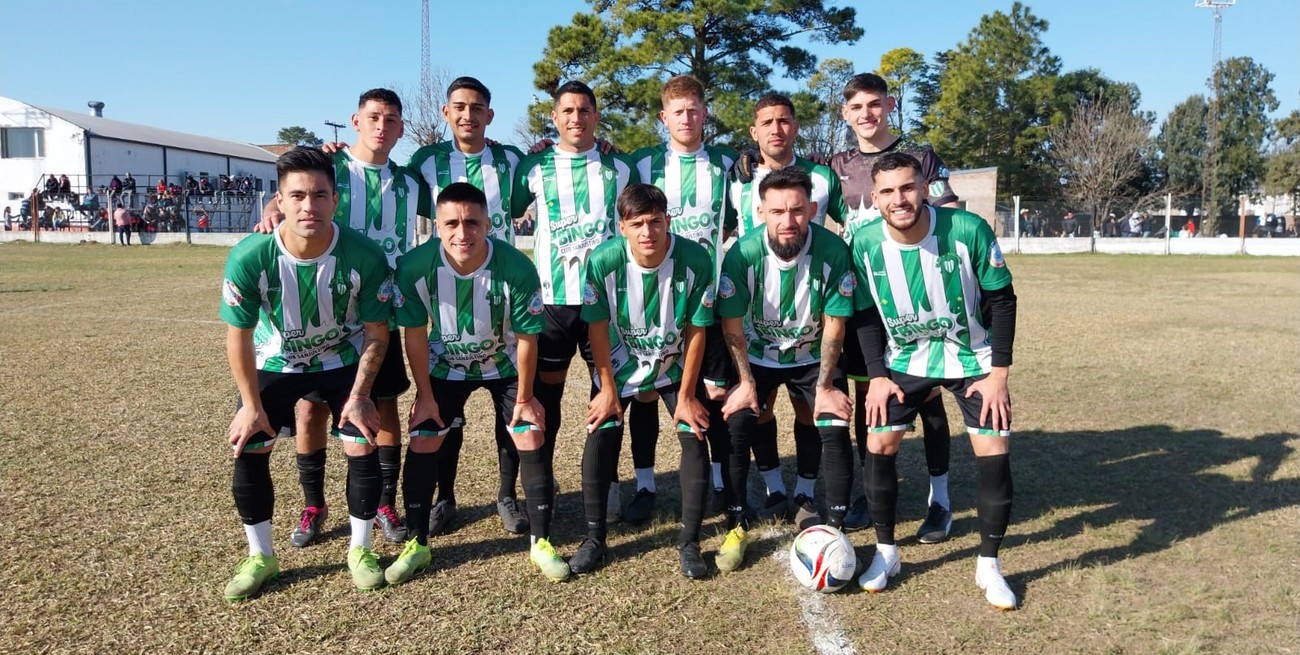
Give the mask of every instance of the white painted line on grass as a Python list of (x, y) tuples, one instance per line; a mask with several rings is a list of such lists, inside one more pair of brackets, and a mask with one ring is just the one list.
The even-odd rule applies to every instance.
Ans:
[[(796, 587), (801, 611), (801, 619), (816, 652), (820, 655), (857, 655), (858, 652), (848, 637), (847, 632), (832, 609), (826, 605), (823, 594), (804, 588), (794, 579), (788, 564), (788, 549), (778, 548), (773, 551), (772, 556), (784, 572), (785, 577)], [(762, 539), (790, 536), (787, 531), (777, 529), (773, 527), (764, 532)]]

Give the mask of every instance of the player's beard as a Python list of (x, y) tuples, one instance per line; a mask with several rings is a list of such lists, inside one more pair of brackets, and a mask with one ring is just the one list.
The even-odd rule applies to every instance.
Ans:
[(794, 259), (803, 249), (806, 242), (809, 237), (809, 231), (805, 229), (799, 237), (794, 241), (787, 245), (780, 244), (778, 240), (769, 234), (767, 236), (769, 248), (778, 258), (788, 261)]

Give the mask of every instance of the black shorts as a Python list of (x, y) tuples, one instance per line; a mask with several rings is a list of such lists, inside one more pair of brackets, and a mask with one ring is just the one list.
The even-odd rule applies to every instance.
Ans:
[[(750, 362), (750, 367), (754, 378), (757, 398), (763, 410), (767, 410), (767, 400), (780, 387), (784, 385), (792, 397), (802, 398), (811, 410), (815, 405), (816, 387), (820, 369), (819, 363), (785, 368), (767, 367)], [(843, 373), (837, 368), (832, 377), (832, 386), (847, 393), (847, 386)]]
[(566, 371), (575, 352), (580, 352), (590, 369), (593, 362), (588, 332), (588, 323), (581, 318), (581, 306), (559, 305), (544, 305), (544, 328), (538, 336), (538, 372)]
[(705, 329), (705, 346), (701, 371), (701, 382), (707, 386), (729, 387), (735, 380), (735, 367), (724, 339), (721, 320), (718, 320)]
[[(313, 394), (330, 407), (332, 418), (332, 434), (349, 441), (366, 442), (356, 426), (349, 425), (340, 430), (338, 423), (341, 412), (355, 382), (357, 367), (353, 365), (327, 371), (299, 373), (285, 373), (258, 371), (257, 376), (260, 399), (274, 434), (254, 435), (245, 446), (245, 450), (255, 450), (272, 444), (276, 438), (293, 435), (296, 402)], [(241, 400), (236, 403), (237, 410), (243, 405)]]
[[(394, 330), (389, 333), (388, 346), (380, 369), (377, 373), (372, 385), (370, 396), (374, 401), (395, 399), (408, 390), (411, 384), (406, 372), (406, 368), (400, 330)], [(314, 403), (320, 404), (326, 401), (318, 394), (314, 392), (306, 395), (304, 399)]]
[[(654, 390), (662, 401), (670, 417), (675, 413), (678, 402), (679, 385), (675, 383)], [(590, 426), (596, 429), (611, 427), (622, 427), (622, 423), (611, 417), (606, 417), (605, 421), (595, 426)], [(620, 397), (619, 401), (622, 409), (625, 413), (630, 404), (640, 393)], [(703, 389), (697, 396), (703, 401)]]
[(923, 378), (890, 370), (890, 378), (904, 391), (904, 401), (900, 403), (891, 395), (888, 406), (888, 425), (869, 429), (873, 432), (903, 431), (910, 428), (921, 407), (926, 401), (935, 387), (944, 387), (951, 392), (960, 408), (969, 434), (1010, 437), (1010, 430), (994, 430), (990, 423), (980, 423), (982, 397), (977, 393), (966, 399), (965, 394), (972, 384), (986, 377), (986, 374), (969, 378), (953, 379)]
[(869, 378), (864, 356), (861, 349), (861, 345), (854, 332), (850, 330), (844, 341), (840, 366), (848, 378), (855, 381), (866, 382)]
[(463, 426), (465, 422), (464, 410), (467, 400), (472, 393), (480, 389), (488, 390), (496, 410), (498, 419), (508, 424), (512, 420), (517, 395), (518, 377), (501, 378), (489, 380), (461, 381), (450, 381), (431, 377), (430, 381), (443, 425), (439, 425), (431, 419), (410, 427), (410, 436), (415, 437), (442, 436), (449, 428)]

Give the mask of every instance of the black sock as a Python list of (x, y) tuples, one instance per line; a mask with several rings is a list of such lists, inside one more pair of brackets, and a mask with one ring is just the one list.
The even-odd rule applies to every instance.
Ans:
[(698, 542), (700, 529), (703, 519), (705, 498), (707, 493), (709, 478), (709, 464), (705, 449), (705, 442), (698, 439), (694, 433), (680, 430), (677, 434), (681, 447), (681, 455), (679, 471), (682, 494), (682, 525), (679, 537), (679, 543)]
[(428, 539), (430, 509), (438, 468), (438, 453), (420, 453), (411, 451), (408, 446), (405, 462), (405, 469), (403, 479), (403, 497), (405, 502), (406, 520), (408, 527), (414, 531), (415, 537), (420, 545), (427, 545)]
[(582, 489), (587, 531), (587, 536), (604, 544), (607, 534), (606, 515), (608, 504), (608, 492), (612, 479), (612, 472), (616, 463), (619, 450), (618, 443), (622, 438), (622, 427), (608, 427), (589, 433), (585, 442), (582, 459)]
[(448, 431), (441, 446), (438, 451), (437, 494), (437, 500), (455, 502), (455, 483), (457, 475), (460, 453), (463, 442), (463, 427), (452, 427)]
[(516, 484), (519, 474), (519, 457), (517, 448), (510, 437), (505, 419), (498, 414), (495, 425), (494, 434), (498, 453), (499, 473), (499, 480), (498, 499), (516, 498)]
[(382, 483), (377, 452), (373, 451), (366, 455), (348, 457), (347, 487), (346, 491), (349, 515), (363, 520), (373, 519), (376, 513)]
[[(704, 400), (704, 405), (708, 411), (709, 427), (705, 432), (709, 450), (710, 462), (722, 465), (723, 470), (726, 468), (730, 449), (730, 440), (728, 426), (722, 414), (722, 401)], [(724, 482), (727, 477), (723, 475)]]
[(949, 472), (951, 435), (946, 412), (941, 395), (937, 395), (920, 406), (919, 415), (923, 429), (923, 441), (928, 472), (932, 476), (944, 475)]
[(878, 544), (891, 545), (895, 543), (894, 531), (896, 520), (896, 508), (898, 492), (898, 483), (896, 469), (896, 455), (868, 453), (869, 472), (867, 486), (868, 502)]
[(825, 467), (824, 471), (828, 524), (837, 528), (841, 526), (850, 501), (854, 462), (848, 428), (841, 426), (824, 426), (815, 428), (819, 433), (821, 445), (825, 452)]
[(377, 446), (382, 483), (379, 506), (395, 506), (397, 491), (401, 470), (401, 446)]
[[(522, 479), (525, 492), (526, 510), (530, 523), (530, 535), (536, 539), (549, 538), (553, 498), (553, 473), (551, 463), (546, 457), (542, 449), (519, 451)], [(551, 422), (549, 413), (546, 422)]]
[[(760, 472), (768, 471), (781, 467), (777, 445), (777, 428), (776, 419), (764, 423), (753, 423), (750, 429), (750, 447), (753, 453), (754, 464)], [(748, 463), (748, 451), (745, 459)], [(735, 444), (733, 436), (733, 448)]]
[(757, 416), (752, 410), (745, 409), (733, 414), (728, 422), (730, 437), (730, 446), (724, 488), (724, 492), (727, 503), (727, 528), (731, 529), (739, 525), (745, 525), (748, 508), (748, 479), (751, 447), (750, 442), (750, 435), (762, 426), (756, 426)]
[(1008, 454), (976, 457), (979, 478), (978, 483), (979, 496), (977, 506), (977, 512), (981, 538), (979, 554), (984, 557), (997, 557), (1000, 546), (1010, 521), (1013, 495), (1013, 486)]
[(243, 453), (235, 459), (231, 487), (237, 510), (244, 525), (254, 525), (271, 519), (273, 514), (274, 498), (273, 483), (269, 468), (270, 452), (261, 454)]
[[(562, 399), (565, 387), (564, 383), (558, 384), (548, 384), (541, 381), (540, 376), (534, 386), (534, 394), (545, 414), (545, 420), (544, 433), (545, 439), (542, 449), (552, 453), (559, 428), (562, 422)], [(548, 461), (553, 461), (548, 455)]]
[(865, 467), (868, 455), (868, 437), (869, 433), (866, 415), (865, 402), (865, 393), (859, 395), (855, 395), (854, 416), (854, 432), (857, 450), (858, 461)]
[(819, 475), (822, 457), (822, 437), (815, 425), (796, 422), (794, 426), (794, 438), (796, 449), (796, 467), (798, 477), (815, 482)]
[(324, 507), (326, 503), (324, 493), (325, 468), (326, 460), (326, 449), (322, 448), (310, 454), (296, 454), (296, 460), (300, 483), (303, 490), (306, 507)]
[(628, 431), (630, 438), (633, 464), (635, 469), (654, 468), (656, 451), (659, 433), (659, 416), (658, 401), (642, 402), (634, 399), (630, 404), (626, 413)]

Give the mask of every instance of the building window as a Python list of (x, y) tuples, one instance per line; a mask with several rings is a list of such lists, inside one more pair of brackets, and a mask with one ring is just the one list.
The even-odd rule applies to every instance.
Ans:
[(0, 128), (0, 157), (7, 158), (44, 158), (44, 147), (43, 128), (30, 128), (10, 127), (8, 128)]

